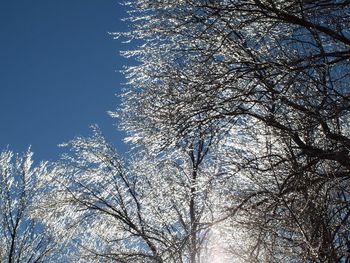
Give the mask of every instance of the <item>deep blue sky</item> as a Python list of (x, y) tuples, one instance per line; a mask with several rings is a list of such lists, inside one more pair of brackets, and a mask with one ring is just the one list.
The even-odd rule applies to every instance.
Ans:
[(119, 93), (124, 80), (122, 75), (118, 72), (126, 61), (119, 55), (119, 51), (128, 47), (122, 45), (120, 41), (113, 39), (107, 32), (124, 31), (126, 26), (120, 19), (126, 16), (125, 9), (115, 0), (0, 0), (0, 149), (9, 148), (18, 152), (24, 152), (30, 144), (37, 160), (54, 160), (58, 158), (59, 150), (57, 145), (73, 138), (78, 135), (86, 135), (90, 134), (89, 125), (96, 123), (100, 126), (106, 137), (120, 148), (121, 153), (126, 150), (121, 142), (123, 135), (114, 127), (115, 121), (106, 114), (107, 110), (114, 110), (117, 106), (118, 100), (115, 94)]

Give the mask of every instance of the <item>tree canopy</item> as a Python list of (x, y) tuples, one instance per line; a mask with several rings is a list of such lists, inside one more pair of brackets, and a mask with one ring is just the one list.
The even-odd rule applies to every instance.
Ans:
[[(11, 163), (11, 154), (5, 151), (1, 156), (0, 178), (20, 178), (17, 174), (29, 174), (36, 194), (27, 201), (26, 181), (21, 179), (12, 192), (13, 179), (2, 179), (3, 221), (1, 231), (5, 233), (7, 242), (14, 240), (13, 219), (26, 215), (27, 220), (38, 220), (44, 234), (43, 240), (51, 240), (66, 261), (79, 262), (159, 262), (194, 263), (221, 262), (350, 262), (350, 256), (350, 86), (350, 0), (321, 1), (287, 0), (276, 1), (264, 0), (136, 0), (125, 3), (129, 8), (129, 31), (114, 33), (132, 44), (122, 54), (137, 63), (124, 70), (128, 82), (122, 95), (122, 103), (111, 115), (119, 120), (120, 128), (127, 133), (126, 140), (134, 147), (129, 158), (121, 157), (95, 125), (91, 137), (78, 137), (63, 145), (69, 150), (59, 161), (39, 166), (38, 173), (27, 172), (27, 161), (17, 161), (16, 168), (6, 169)], [(7, 259), (14, 249), (8, 244), (0, 256)], [(59, 261), (60, 256), (36, 261)], [(45, 243), (44, 250), (50, 248), (50, 243)]]

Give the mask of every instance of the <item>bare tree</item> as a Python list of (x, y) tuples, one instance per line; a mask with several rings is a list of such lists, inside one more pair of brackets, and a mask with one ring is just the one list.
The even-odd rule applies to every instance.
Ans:
[[(222, 164), (230, 164), (227, 173), (235, 175), (242, 184), (231, 192), (234, 202), (220, 222), (232, 219), (237, 227), (246, 229), (250, 234), (247, 260), (279, 262), (283, 260), (326, 262), (345, 262), (349, 260), (349, 213), (350, 135), (349, 122), (350, 100), (349, 78), (350, 38), (350, 1), (267, 1), (259, 0), (197, 1), (162, 1), (142, 0), (129, 3), (133, 9), (130, 19), (130, 30), (122, 36), (143, 41), (137, 49), (123, 53), (129, 57), (134, 57), (141, 63), (126, 70), (126, 75), (129, 79), (129, 88), (123, 96), (123, 108), (115, 114), (122, 119), (122, 127), (128, 132), (130, 141), (158, 151), (170, 145), (183, 146), (187, 140), (195, 138), (198, 127), (207, 132), (214, 131), (216, 142), (225, 139), (231, 142), (222, 155), (230, 156)], [(238, 138), (250, 138), (250, 143), (244, 142)]]
[(54, 258), (54, 254), (56, 248), (51, 235), (40, 219), (34, 218), (32, 214), (35, 206), (33, 203), (34, 198), (38, 193), (38, 188), (37, 181), (38, 177), (45, 173), (46, 166), (43, 162), (38, 167), (32, 168), (32, 153), (29, 149), (23, 156), (16, 155), (8, 149), (0, 153), (0, 215), (0, 258), (1, 262), (26, 262), (30, 263), (39, 262), (48, 262)]
[(125, 164), (111, 145), (107, 143), (98, 129), (94, 128), (94, 136), (87, 138), (78, 137), (67, 144), (74, 153), (65, 156), (63, 160), (53, 165), (51, 170), (40, 183), (49, 186), (48, 192), (41, 197), (41, 216), (68, 250), (69, 258), (75, 261), (92, 262), (197, 262), (208, 243), (207, 238), (214, 215), (214, 209), (211, 204), (215, 199), (212, 180), (208, 175), (210, 169), (214, 169), (214, 166), (205, 168), (201, 163), (207, 153), (204, 145), (199, 142), (197, 146), (192, 146), (186, 151), (176, 150), (172, 156), (155, 157), (145, 150), (135, 155), (129, 163)]

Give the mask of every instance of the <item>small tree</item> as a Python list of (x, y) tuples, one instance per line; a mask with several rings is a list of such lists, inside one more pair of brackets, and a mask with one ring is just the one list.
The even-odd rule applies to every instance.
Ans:
[(46, 164), (42, 163), (38, 167), (32, 168), (32, 153), (29, 149), (23, 156), (16, 155), (8, 149), (0, 153), (0, 215), (0, 258), (1, 262), (26, 262), (30, 263), (39, 262), (48, 262), (53, 258), (56, 247), (50, 232), (42, 223), (40, 219), (33, 217), (34, 209), (36, 205), (33, 201), (38, 194), (38, 188), (37, 179), (46, 173)]
[(55, 164), (41, 183), (50, 187), (49, 192), (42, 197), (41, 215), (51, 227), (56, 235), (68, 249), (69, 258), (78, 261), (159, 262), (199, 262), (205, 253), (212, 223), (217, 213), (213, 203), (217, 202), (214, 188), (217, 187), (209, 175), (215, 172), (216, 167), (202, 162), (207, 153), (206, 148), (200, 142), (197, 147), (191, 146), (185, 151), (178, 150), (171, 156), (154, 157), (145, 150), (136, 155), (128, 164), (128, 169), (113, 147), (107, 143), (96, 127), (93, 136), (88, 138), (77, 138), (65, 145), (71, 147), (73, 154), (66, 155), (62, 161)]

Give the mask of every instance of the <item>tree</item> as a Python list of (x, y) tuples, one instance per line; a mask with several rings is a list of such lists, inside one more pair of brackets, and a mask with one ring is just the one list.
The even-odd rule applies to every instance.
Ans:
[[(230, 193), (234, 198), (232, 206), (222, 217), (221, 222), (232, 219), (237, 227), (246, 229), (250, 234), (251, 245), (246, 258), (248, 262), (261, 260), (279, 262), (283, 259), (298, 261), (334, 262), (349, 260), (349, 166), (350, 131), (349, 126), (350, 97), (349, 82), (350, 35), (348, 14), (350, 9), (350, 1), (273, 1), (265, 0), (201, 1), (163, 1), (142, 0), (131, 2), (130, 31), (120, 35), (143, 42), (137, 49), (123, 53), (128, 57), (135, 57), (139, 65), (126, 69), (126, 75), (129, 79), (129, 87), (123, 96), (123, 107), (116, 115), (122, 119), (122, 127), (128, 132), (130, 141), (158, 152), (169, 146), (185, 147), (187, 141), (195, 138), (199, 126), (204, 132), (203, 139), (208, 142), (207, 134), (213, 132), (214, 141), (226, 139), (235, 147), (226, 147), (225, 155), (231, 158), (220, 162), (232, 164), (227, 173), (234, 174), (242, 185)], [(250, 144), (232, 136), (251, 138)]]
[(32, 169), (32, 153), (29, 149), (23, 156), (15, 155), (11, 150), (5, 150), (0, 153), (0, 223), (0, 258), (1, 262), (26, 262), (30, 263), (39, 262), (47, 262), (54, 258), (56, 250), (55, 244), (50, 233), (42, 223), (40, 219), (34, 217), (33, 213), (35, 206), (34, 199), (38, 192), (38, 186), (37, 182), (38, 178), (46, 172), (46, 164), (42, 163), (38, 166)]
[(156, 157), (144, 151), (136, 155), (126, 166), (116, 151), (103, 137), (99, 130), (95, 127), (93, 136), (86, 138), (79, 137), (64, 145), (70, 147), (73, 153), (65, 156), (63, 160), (53, 165), (51, 170), (42, 181), (42, 185), (49, 185), (50, 189), (42, 196), (41, 215), (66, 247), (70, 248), (68, 252), (70, 258), (75, 261), (128, 262), (198, 262), (209, 243), (207, 238), (215, 213), (215, 209), (212, 204), (216, 197), (212, 178), (208, 176), (209, 169), (215, 170), (215, 166), (205, 168), (201, 163), (206, 154), (204, 145), (185, 152), (178, 150), (172, 154), (176, 157)]

